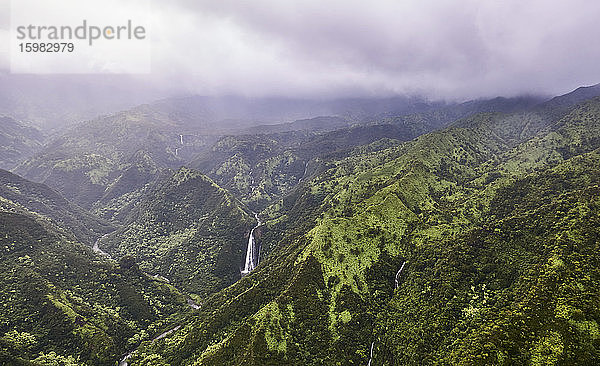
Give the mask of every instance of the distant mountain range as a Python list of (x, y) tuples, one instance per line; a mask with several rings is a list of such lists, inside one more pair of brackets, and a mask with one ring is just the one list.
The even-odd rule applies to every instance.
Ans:
[(42, 132), (34, 127), (25, 125), (18, 121), (10, 117), (4, 116), (0, 116), (0, 169), (12, 169), (20, 162), (30, 157), (36, 152), (41, 149), (45, 141), (46, 137)]
[[(0, 170), (0, 310), (0, 363), (12, 365), (113, 365), (124, 359), (130, 365), (257, 365), (556, 364), (597, 364), (599, 359), (600, 265), (597, 254), (600, 241), (600, 85), (549, 99), (530, 97), (490, 99), (457, 104), (430, 103), (408, 98), (322, 102), (195, 97), (164, 100), (82, 122), (49, 137), (35, 128), (6, 116), (0, 122), (0, 139), (7, 140), (1, 161), (14, 172)], [(257, 252), (258, 267), (249, 273), (241, 273), (249, 246)]]
[[(187, 97), (164, 100), (78, 124), (50, 139), (46, 145), (24, 154), (13, 171), (33, 181), (44, 182), (86, 209), (93, 207), (108, 218), (127, 203), (127, 197), (135, 197), (138, 191), (156, 177), (155, 172), (161, 169), (176, 168), (190, 161), (192, 166), (210, 170), (203, 166), (202, 159), (213, 159), (210, 152), (219, 150), (218, 146), (230, 136), (270, 134), (266, 141), (281, 141), (287, 148), (307, 142), (301, 133), (313, 135), (313, 140), (323, 139), (319, 135), (332, 131), (359, 125), (395, 124), (399, 130), (391, 131), (387, 137), (408, 139), (441, 127), (459, 118), (488, 110), (509, 111), (528, 108), (539, 102), (539, 98), (496, 99), (451, 105), (429, 103), (417, 98), (353, 99), (321, 102), (280, 99), (268, 99)], [(247, 184), (239, 182), (249, 179), (250, 168), (225, 173), (225, 179), (238, 175), (236, 186), (248, 196), (245, 200), (264, 203), (273, 197), (273, 193), (286, 191), (295, 184), (308, 161), (324, 152), (314, 145), (315, 150), (293, 163), (291, 175), (282, 177), (276, 182), (271, 182), (254, 193), (250, 192)], [(277, 124), (257, 125), (258, 121), (280, 121), (293, 116), (310, 116), (315, 114), (319, 117)], [(345, 142), (343, 148), (365, 144), (364, 137), (357, 140)], [(355, 136), (383, 137), (377, 132), (370, 133), (367, 129), (360, 133), (354, 132)], [(130, 183), (126, 188), (121, 184), (119, 190), (112, 187), (125, 180)], [(105, 210), (107, 200), (112, 200), (115, 209)], [(212, 178), (224, 185), (223, 178), (212, 173)], [(236, 158), (248, 159), (246, 152)], [(337, 116), (318, 115), (331, 112)], [(326, 150), (330, 152), (341, 146), (332, 149), (330, 145)], [(381, 127), (372, 127), (374, 132)], [(137, 181), (132, 183), (133, 175)]]

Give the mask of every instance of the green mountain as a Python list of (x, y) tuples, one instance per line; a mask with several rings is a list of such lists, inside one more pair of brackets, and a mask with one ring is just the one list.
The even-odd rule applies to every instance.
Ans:
[(132, 208), (136, 206), (139, 201), (155, 182), (163, 173), (167, 168), (156, 162), (150, 154), (143, 150), (139, 150), (129, 159), (125, 163), (114, 180), (108, 184), (101, 196), (93, 205), (92, 211), (102, 217), (111, 219), (120, 222), (128, 215)]
[(38, 150), (42, 148), (45, 137), (41, 131), (33, 127), (25, 125), (7, 116), (0, 116), (0, 169), (10, 169), (31, 156)]
[(320, 116), (315, 118), (297, 120), (293, 122), (267, 125), (254, 126), (241, 131), (242, 134), (266, 134), (287, 132), (294, 131), (306, 131), (319, 132), (335, 130), (350, 127), (349, 122), (344, 118), (332, 116)]
[(248, 364), (275, 365), (367, 364), (370, 358), (374, 364), (595, 364), (598, 360), (600, 279), (596, 253), (599, 240), (600, 98), (596, 98), (578, 106), (547, 104), (525, 112), (481, 114), (457, 122), (447, 128), (385, 149), (364, 147), (341, 159), (328, 161), (318, 173), (262, 213), (269, 216), (263, 234), (264, 259), (253, 273), (209, 298), (188, 325), (166, 339), (139, 350), (131, 363), (226, 365)]
[(0, 207), (7, 211), (21, 213), (32, 213), (53, 221), (58, 225), (67, 230), (81, 242), (91, 246), (98, 237), (115, 229), (111, 224), (93, 215), (81, 208), (69, 202), (63, 197), (45, 185), (28, 181), (7, 171), (0, 170)]
[[(53, 188), (70, 200), (88, 209), (92, 208), (110, 218), (112, 213), (128, 203), (131, 195), (139, 194), (139, 189), (156, 177), (156, 170), (179, 166), (206, 144), (205, 137), (191, 135), (187, 135), (183, 143), (180, 135), (185, 133), (177, 118), (154, 110), (146, 105), (132, 110), (103, 117), (77, 125), (47, 144), (40, 152), (15, 168), (15, 172), (30, 180), (43, 183)], [(106, 208), (96, 202), (114, 200), (118, 201), (117, 193), (124, 198), (119, 202), (111, 201), (111, 206)], [(124, 179), (129, 185), (120, 184)], [(121, 188), (115, 189), (115, 185)]]
[(154, 184), (124, 220), (126, 224), (120, 229), (102, 239), (99, 243), (102, 249), (117, 257), (134, 256), (142, 270), (165, 277), (178, 287), (202, 297), (228, 286), (240, 278), (240, 270), (243, 266), (249, 230), (255, 225), (255, 221), (232, 195), (215, 184), (212, 180), (198, 172), (187, 168), (182, 168), (177, 171), (166, 174)]
[(325, 132), (316, 132), (300, 131), (266, 134), (227, 136), (223, 137), (210, 148), (201, 153), (188, 163), (189, 166), (206, 173), (221, 186), (227, 189), (242, 201), (254, 209), (260, 210), (276, 199), (281, 198), (314, 172), (326, 161), (332, 158), (351, 154), (354, 148), (384, 139), (396, 141), (405, 141), (415, 137), (404, 128), (390, 125), (375, 125), (373, 126), (357, 126)]
[(155, 102), (148, 106), (164, 114), (176, 117), (187, 125), (192, 125), (213, 134), (229, 134), (246, 129), (253, 129), (256, 125), (260, 129), (273, 125), (280, 124), (277, 129), (292, 130), (303, 129), (314, 127), (322, 128), (321, 123), (329, 124), (333, 123), (337, 124), (346, 121), (359, 121), (381, 115), (396, 116), (422, 112), (440, 107), (444, 103), (428, 101), (418, 97), (360, 98), (324, 99), (299, 99), (280, 97), (251, 98), (236, 96), (213, 97), (196, 95), (187, 97), (171, 98)]
[[(257, 101), (197, 97), (168, 100), (82, 123), (55, 138), (14, 170), (24, 178), (0, 169), (0, 309), (0, 365), (114, 365), (126, 355), (129, 365), (272, 365), (421, 364), (498, 365), (597, 364), (600, 345), (600, 273), (597, 253), (600, 233), (600, 90), (594, 85), (541, 103), (538, 98), (504, 98), (445, 105), (413, 100), (347, 100), (320, 104), (287, 100)], [(283, 119), (319, 107), (327, 117), (256, 127), (260, 118)], [(251, 273), (242, 275), (250, 234), (261, 262)], [(198, 131), (223, 117), (224, 125)], [(259, 211), (259, 227), (250, 210)]]
[[(345, 149), (374, 141), (382, 136), (381, 127), (372, 127), (373, 131), (363, 130), (361, 134), (349, 127), (351, 123), (397, 124), (396, 130), (388, 126), (388, 137), (406, 140), (440, 127), (466, 115), (489, 109), (512, 110), (532, 105), (538, 98), (520, 98), (474, 102), (455, 106), (445, 106), (412, 98), (356, 99), (317, 102), (311, 101), (229, 98), (190, 97), (169, 99), (136, 107), (129, 110), (101, 117), (75, 125), (52, 139), (42, 147), (36, 146), (29, 150), (6, 143), (8, 167), (12, 167), (18, 162), (14, 172), (30, 180), (48, 185), (73, 202), (107, 219), (118, 220), (125, 216), (130, 204), (138, 200), (163, 169), (176, 168), (192, 160), (189, 166), (200, 169), (255, 208), (263, 207), (273, 199), (287, 192), (297, 184), (310, 160), (337, 149)], [(248, 143), (258, 145), (267, 144), (271, 150), (260, 155), (258, 163), (253, 161)], [(280, 122), (295, 116), (315, 115), (320, 113), (332, 115), (270, 125), (260, 124), (266, 122)], [(298, 145), (307, 141), (305, 135), (315, 135), (312, 145), (313, 151)], [(298, 159), (295, 151), (289, 151), (293, 142), (302, 157)], [(266, 141), (260, 143), (258, 136), (262, 133), (268, 133)], [(335, 144), (330, 147), (323, 138), (332, 137)], [(257, 175), (254, 186), (250, 175)], [(214, 159), (221, 163), (222, 167), (215, 166)], [(341, 132), (344, 128), (349, 128), (349, 133)], [(251, 146), (254, 151), (262, 146)], [(14, 151), (22, 151), (15, 157)], [(389, 116), (408, 116), (394, 118)]]
[[(533, 109), (544, 101), (541, 97), (525, 96), (523, 97), (506, 98), (500, 97), (489, 99), (468, 101), (463, 103), (451, 104), (417, 113), (395, 116), (389, 116), (373, 121), (369, 123), (382, 123), (402, 126), (407, 129), (415, 136), (435, 130), (446, 126), (455, 121), (482, 113), (513, 113), (527, 111)], [(571, 101), (561, 105), (565, 108), (571, 107), (577, 103), (600, 94), (600, 89), (595, 93), (592, 91), (585, 93), (587, 97), (581, 98), (581, 94), (576, 91), (568, 94), (567, 98)], [(547, 103), (543, 103), (545, 111), (548, 108)]]
[[(114, 365), (126, 353), (143, 341), (147, 341), (179, 322), (181, 315), (190, 310), (184, 295), (172, 286), (142, 273), (129, 256), (117, 263), (94, 254), (89, 246), (80, 243), (70, 232), (76, 232), (70, 220), (81, 211), (70, 206), (61, 207), (64, 200), (56, 200), (57, 194), (41, 185), (19, 181), (19, 186), (7, 182), (7, 178), (3, 177), (2, 187), (11, 190), (23, 189), (16, 198), (28, 196), (32, 205), (27, 208), (5, 197), (6, 190), (1, 191), (0, 220), (0, 307), (3, 313), (0, 322), (0, 365)], [(55, 224), (61, 221), (72, 226), (69, 231)], [(84, 215), (80, 218), (83, 225), (94, 222)], [(10, 179), (16, 180), (10, 173), (3, 173)], [(73, 209), (70, 215), (64, 215), (67, 209)], [(29, 211), (39, 207), (40, 213)]]
[(248, 134), (230, 135), (223, 137), (208, 149), (204, 150), (187, 164), (192, 167), (206, 173), (220, 185), (227, 189), (255, 210), (262, 209), (275, 200), (287, 194), (309, 175), (320, 169), (324, 162), (334, 158), (339, 158), (356, 153), (354, 149), (380, 140), (379, 149), (394, 143), (410, 140), (420, 135), (443, 127), (459, 119), (483, 112), (504, 112), (527, 111), (542, 102), (539, 97), (520, 97), (518, 98), (495, 98), (441, 106), (433, 105), (419, 113), (390, 117), (390, 113), (379, 114), (355, 120), (354, 125), (350, 126), (348, 120), (332, 117), (321, 117), (284, 124), (257, 126), (241, 131)]

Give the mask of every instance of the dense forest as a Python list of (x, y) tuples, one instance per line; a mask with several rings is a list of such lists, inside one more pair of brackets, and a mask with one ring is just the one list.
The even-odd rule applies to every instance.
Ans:
[[(461, 103), (432, 103), (387, 99), (374, 107), (365, 102), (351, 115), (338, 114), (275, 124), (230, 123), (211, 130), (193, 124), (199, 114), (198, 98), (165, 100), (78, 123), (59, 133), (47, 134), (32, 125), (7, 117), (0, 118), (0, 162), (5, 170), (0, 170), (0, 363), (10, 365), (478, 365), (595, 365), (600, 358), (600, 85), (549, 99), (535, 97), (499, 98)], [(249, 245), (256, 245), (258, 265), (249, 274), (242, 273)]]

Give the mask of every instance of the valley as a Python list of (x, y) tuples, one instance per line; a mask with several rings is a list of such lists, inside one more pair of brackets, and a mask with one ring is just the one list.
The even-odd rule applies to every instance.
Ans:
[[(51, 361), (64, 365), (311, 365), (362, 364), (373, 365), (440, 364), (592, 364), (597, 361), (600, 284), (596, 251), (600, 242), (600, 86), (592, 86), (553, 98), (530, 97), (502, 98), (448, 104), (418, 100), (342, 101), (335, 103), (282, 102), (281, 110), (265, 108), (270, 103), (232, 100), (227, 123), (210, 129), (208, 116), (220, 119), (203, 98), (165, 100), (81, 122), (51, 136), (7, 118), (13, 149), (0, 173), (0, 264), (3, 320), (0, 326), (0, 362), (13, 365), (43, 365)], [(270, 123), (286, 113), (297, 119)]]

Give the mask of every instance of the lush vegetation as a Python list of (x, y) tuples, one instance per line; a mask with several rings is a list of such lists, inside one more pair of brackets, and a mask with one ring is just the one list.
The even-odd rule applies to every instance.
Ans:
[[(598, 364), (600, 343), (600, 258), (600, 100), (597, 88), (584, 88), (541, 104), (534, 98), (498, 99), (432, 108), (413, 108), (420, 113), (355, 119), (359, 124), (347, 128), (348, 119), (324, 118), (244, 130), (244, 134), (214, 136), (179, 135), (196, 110), (153, 109), (147, 106), (82, 124), (47, 145), (42, 152), (22, 164), (17, 170), (46, 183), (86, 208), (80, 208), (46, 186), (0, 170), (0, 309), (0, 363), (31, 365), (112, 365), (134, 348), (130, 365), (322, 365), (383, 364), (545, 365)], [(263, 224), (255, 233), (260, 245), (261, 264), (249, 275), (240, 277), (249, 230), (256, 224), (251, 210), (259, 211)], [(100, 237), (98, 244), (115, 259), (94, 253), (89, 246)], [(178, 166), (191, 157), (188, 168)]]
[(324, 171), (264, 212), (270, 216), (263, 238), (272, 249), (267, 259), (254, 273), (207, 300), (193, 323), (167, 339), (139, 352), (136, 359), (140, 365), (151, 359), (158, 364), (366, 364), (372, 342), (377, 364), (594, 364), (598, 358), (598, 309), (600, 294), (596, 252), (599, 244), (600, 102), (597, 98), (574, 109), (557, 107), (552, 103), (514, 114), (483, 114), (456, 122), (451, 127), (384, 150), (364, 148), (365, 152), (327, 163)]
[(44, 134), (34, 127), (26, 125), (12, 118), (5, 116), (0, 116), (0, 169), (10, 169), (17, 165), (19, 162), (28, 158), (41, 148), (45, 138)]
[(208, 138), (204, 136), (187, 135), (182, 145), (180, 135), (187, 132), (178, 119), (146, 106), (93, 120), (77, 125), (48, 143), (42, 150), (15, 168), (15, 172), (31, 180), (47, 184), (73, 202), (89, 209), (94, 208), (109, 219), (121, 208), (138, 199), (145, 186), (157, 177), (157, 169), (180, 166), (188, 158), (207, 144)]
[(323, 162), (353, 154), (353, 148), (384, 139), (391, 140), (395, 142), (408, 140), (416, 136), (406, 128), (384, 124), (369, 126), (357, 126), (326, 132), (316, 132), (298, 131), (282, 133), (230, 136), (223, 137), (210, 148), (197, 156), (189, 165), (204, 172), (254, 210), (262, 210), (275, 200), (284, 196), (321, 168)]
[(134, 256), (141, 269), (149, 273), (167, 278), (179, 287), (202, 297), (230, 285), (240, 278), (240, 269), (244, 261), (248, 233), (255, 224), (254, 218), (246, 212), (237, 200), (207, 177), (196, 171), (186, 168), (182, 168), (158, 181), (125, 219), (126, 225), (100, 241), (100, 246), (115, 257)]
[(0, 322), (0, 363), (10, 365), (112, 365), (126, 353), (180, 321), (183, 314), (191, 310), (188, 304), (188, 297), (171, 285), (144, 273), (130, 256), (125, 256), (116, 262), (92, 252), (91, 245), (98, 236), (115, 229), (111, 225), (69, 202), (64, 198), (43, 184), (33, 183), (6, 171), (0, 171), (0, 297), (0, 308), (3, 316)]
[(78, 240), (91, 246), (96, 238), (115, 229), (112, 225), (68, 201), (63, 197), (45, 185), (28, 181), (7, 171), (0, 170), (0, 206), (5, 210), (15, 212), (29, 212), (50, 219), (74, 235)]
[(112, 365), (125, 353), (178, 321), (179, 315), (189, 310), (184, 295), (171, 286), (145, 275), (131, 261), (123, 260), (119, 264), (107, 261), (93, 254), (89, 248), (80, 244), (49, 222), (32, 215), (1, 211), (0, 216), (0, 283), (2, 318), (0, 322), (0, 363), (10, 365), (23, 364)]

